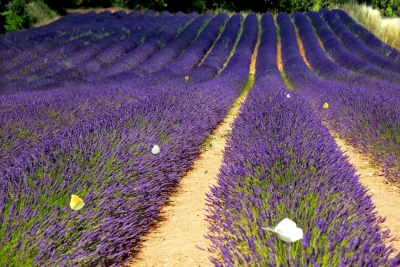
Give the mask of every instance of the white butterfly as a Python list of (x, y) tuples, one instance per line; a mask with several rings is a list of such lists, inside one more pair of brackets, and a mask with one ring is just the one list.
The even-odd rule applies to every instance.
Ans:
[(296, 223), (291, 220), (287, 218), (286, 218), (279, 222), (278, 224), (275, 228), (265, 227), (261, 228), (265, 230), (271, 231), (277, 234), (280, 239), (286, 242), (294, 242), (303, 238), (303, 230), (300, 228), (296, 227)]
[(160, 147), (158, 145), (154, 145), (151, 151), (153, 154), (158, 154), (160, 151)]
[(286, 97), (289, 98), (292, 96), (289, 94), (287, 94)]

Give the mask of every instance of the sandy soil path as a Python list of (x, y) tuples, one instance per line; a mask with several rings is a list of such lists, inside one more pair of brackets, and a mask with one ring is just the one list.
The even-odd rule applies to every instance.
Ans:
[(207, 250), (209, 242), (204, 236), (209, 233), (208, 226), (205, 215), (206, 204), (205, 197), (211, 187), (217, 183), (217, 175), (223, 159), (223, 151), (225, 147), (227, 138), (231, 131), (231, 124), (237, 116), (240, 107), (246, 98), (249, 90), (252, 86), (255, 69), (255, 60), (258, 49), (258, 43), (252, 57), (252, 62), (250, 68), (250, 80), (246, 88), (236, 101), (224, 120), (212, 134), (200, 156), (194, 163), (193, 169), (186, 174), (182, 179), (178, 188), (171, 195), (166, 204), (161, 211), (160, 220), (149, 230), (149, 234), (142, 238), (142, 244), (136, 257), (128, 261), (124, 266), (136, 267), (155, 266), (159, 267), (200, 266), (204, 267), (213, 266), (209, 260), (210, 254)]
[[(379, 166), (375, 165), (373, 160), (357, 150), (347, 142), (344, 140), (337, 137), (339, 135), (330, 130), (331, 134), (335, 137), (335, 141), (348, 158), (349, 162), (355, 167), (356, 173), (359, 177), (360, 183), (368, 189), (377, 212), (379, 216), (386, 218), (386, 221), (381, 224), (383, 230), (390, 230), (392, 236), (394, 240), (391, 242), (390, 237), (387, 241), (387, 245), (391, 243), (396, 250), (391, 256), (393, 257), (400, 253), (400, 216), (398, 212), (396, 212), (400, 207), (400, 188), (390, 184), (382, 174)], [(297, 28), (295, 27), (300, 53), (308, 67), (311, 68), (306, 58), (304, 48), (301, 40), (299, 36)]]
[[(335, 137), (336, 142), (344, 153), (349, 157), (349, 161), (356, 169), (357, 176), (359, 174), (361, 184), (368, 188), (369, 195), (371, 195), (372, 201), (376, 208), (378, 215), (387, 218), (381, 225), (384, 230), (389, 230), (394, 239), (392, 243), (396, 251), (396, 252), (391, 255), (393, 257), (400, 253), (400, 217), (398, 211), (400, 207), (400, 188), (395, 186), (387, 181), (385, 177), (381, 174), (380, 168), (373, 163), (373, 160), (358, 151), (342, 139)], [(390, 244), (390, 240), (387, 240), (387, 244)], [(336, 136), (338, 135), (334, 134), (332, 135)]]

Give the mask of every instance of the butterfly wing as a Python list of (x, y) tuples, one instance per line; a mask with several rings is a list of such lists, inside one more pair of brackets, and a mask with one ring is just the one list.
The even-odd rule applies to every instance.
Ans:
[(85, 204), (84, 202), (79, 196), (75, 195), (71, 195), (70, 208), (73, 210), (80, 210)]
[(158, 145), (154, 145), (151, 152), (154, 154), (158, 154), (160, 151), (160, 147)]

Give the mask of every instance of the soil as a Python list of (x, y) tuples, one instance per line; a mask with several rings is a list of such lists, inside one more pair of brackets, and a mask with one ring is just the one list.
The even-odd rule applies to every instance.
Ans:
[[(231, 131), (231, 124), (236, 117), (241, 105), (245, 100), (249, 90), (244, 90), (232, 107), (223, 121), (212, 134), (200, 156), (194, 163), (193, 167), (182, 179), (178, 187), (170, 196), (167, 202), (161, 211), (160, 218), (150, 230), (148, 234), (141, 239), (141, 245), (138, 256), (127, 261), (124, 266), (136, 267), (155, 266), (159, 267), (198, 266), (200, 265), (204, 267), (213, 266), (209, 259), (210, 255), (218, 258), (218, 255), (211, 255), (207, 249), (210, 243), (204, 236), (210, 232), (206, 220), (205, 209), (206, 211), (206, 195), (211, 187), (217, 184), (217, 178), (223, 157), (223, 151), (226, 145), (227, 138)], [(252, 57), (252, 62), (250, 68), (250, 84), (252, 83), (255, 71), (255, 60), (258, 49), (258, 43)]]
[[(228, 115), (211, 136), (209, 146), (195, 163), (193, 169), (183, 177), (178, 189), (174, 191), (161, 212), (162, 220), (158, 221), (149, 231), (149, 234), (143, 237), (138, 256), (128, 261), (127, 266), (133, 267), (156, 266), (213, 266), (209, 260), (210, 256), (218, 257), (218, 255), (212, 255), (207, 250), (209, 243), (205, 236), (209, 231), (205, 218), (205, 211), (206, 207), (205, 196), (211, 186), (215, 185), (217, 181), (217, 176), (223, 157), (223, 152), (226, 142), (226, 138), (231, 129), (230, 125), (237, 115), (240, 105), (245, 99), (247, 94), (242, 94)], [(349, 161), (355, 168), (362, 185), (368, 188), (373, 203), (379, 216), (386, 217), (386, 221), (382, 223), (382, 230), (390, 230), (392, 237), (386, 240), (387, 244), (392, 244), (396, 251), (392, 254), (392, 258), (400, 252), (400, 220), (394, 211), (400, 206), (400, 188), (394, 186), (387, 182), (373, 161), (358, 151), (341, 139), (335, 138), (342, 151), (349, 157)], [(283, 70), (280, 55), (280, 43), (278, 43), (278, 69)], [(255, 61), (256, 49), (253, 55), (251, 73), (255, 73)], [(299, 39), (300, 54), (305, 58), (304, 50)]]
[(368, 193), (371, 197), (374, 205), (379, 216), (387, 218), (381, 225), (383, 230), (390, 230), (391, 234), (394, 239), (392, 243), (390, 239), (386, 240), (389, 245), (391, 242), (396, 250), (391, 256), (393, 257), (400, 253), (400, 222), (399, 213), (395, 211), (398, 210), (400, 206), (400, 188), (395, 186), (387, 181), (380, 170), (378, 166), (374, 164), (373, 160), (365, 155), (358, 151), (344, 140), (336, 137), (335, 140), (341, 149), (348, 158), (349, 162), (355, 167), (356, 173), (359, 177), (360, 183), (368, 189)]
[[(389, 230), (394, 240), (386, 240), (387, 244), (393, 243), (392, 244), (396, 251), (390, 255), (393, 257), (400, 253), (400, 222), (398, 213), (394, 212), (400, 208), (400, 188), (388, 182), (386, 178), (382, 174), (380, 167), (376, 165), (371, 157), (369, 157), (356, 149), (343, 139), (338, 138), (339, 135), (331, 130), (330, 131), (332, 135), (344, 154), (348, 156), (348, 160), (355, 168), (360, 182), (364, 187), (368, 188), (369, 194), (376, 209), (378, 216), (384, 217), (387, 219), (381, 224), (382, 230)], [(298, 32), (296, 32), (300, 53), (302, 56), (308, 67), (310, 67), (306, 58), (304, 48), (301, 40), (299, 37)]]
[(77, 13), (82, 14), (89, 12), (94, 11), (97, 13), (99, 13), (107, 10), (113, 13), (116, 12), (123, 10), (124, 10), (128, 13), (132, 11), (131, 10), (119, 8), (115, 8), (111, 7), (109, 8), (89, 8), (71, 9), (66, 9), (67, 14)]
[[(173, 191), (162, 210), (158, 219), (149, 230), (148, 234), (142, 238), (139, 253), (136, 257), (127, 261), (123, 266), (166, 266), (170, 267), (181, 266), (212, 266), (209, 257), (213, 256), (207, 250), (209, 242), (204, 236), (209, 233), (208, 225), (205, 220), (205, 213), (206, 205), (205, 196), (211, 187), (217, 183), (217, 175), (223, 159), (223, 151), (225, 147), (227, 138), (231, 130), (231, 124), (237, 116), (240, 107), (246, 98), (248, 91), (244, 91), (242, 95), (238, 98), (233, 107), (224, 120), (213, 133), (200, 157), (195, 161), (192, 169), (182, 179), (178, 188)], [(368, 188), (373, 203), (379, 216), (386, 217), (386, 221), (382, 223), (382, 228), (390, 230), (393, 240), (387, 240), (388, 244), (392, 244), (396, 251), (392, 256), (400, 254), (400, 220), (398, 215), (395, 211), (400, 207), (400, 189), (387, 181), (379, 169), (370, 158), (358, 151), (344, 140), (337, 138), (336, 134), (332, 132), (338, 145), (348, 157), (349, 162), (353, 164), (360, 179), (361, 184)], [(250, 67), (250, 72), (254, 77), (255, 69), (255, 61), (258, 45), (257, 45), (252, 58), (252, 63)], [(280, 53), (280, 42), (278, 42), (278, 53), (277, 57), (279, 70), (283, 73), (282, 63)], [(77, 12), (83, 13), (93, 10), (84, 9), (80, 10), (66, 10), (70, 13)], [(301, 40), (298, 39), (301, 55), (305, 58)], [(104, 9), (95, 9), (96, 12), (100, 12)], [(121, 9), (110, 10), (114, 12)], [(322, 43), (319, 39), (322, 48)]]

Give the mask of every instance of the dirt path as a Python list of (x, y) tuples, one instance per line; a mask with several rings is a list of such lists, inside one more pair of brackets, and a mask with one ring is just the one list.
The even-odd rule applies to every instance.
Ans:
[[(353, 147), (347, 143), (343, 139), (339, 139), (335, 133), (331, 131), (332, 135), (336, 138), (334, 139), (344, 153), (349, 157), (349, 162), (355, 167), (356, 171), (360, 178), (360, 183), (364, 186), (368, 188), (373, 203), (379, 216), (386, 217), (386, 221), (381, 225), (384, 230), (390, 230), (391, 234), (394, 238), (393, 245), (396, 250), (396, 252), (391, 255), (393, 257), (400, 253), (400, 217), (398, 212), (396, 212), (400, 206), (400, 188), (397, 187), (387, 182), (387, 181), (380, 171), (380, 168), (374, 164), (372, 159), (359, 152)], [(309, 68), (310, 66), (305, 57), (304, 47), (296, 29), (297, 41), (298, 41), (300, 53)], [(391, 240), (387, 240), (387, 244), (389, 244)]]
[[(336, 142), (344, 153), (349, 157), (349, 161), (356, 169), (357, 176), (359, 174), (361, 184), (368, 188), (374, 205), (376, 206), (376, 210), (379, 216), (386, 217), (386, 221), (382, 223), (382, 228), (385, 230), (389, 229), (394, 239), (392, 243), (396, 251), (396, 252), (391, 255), (393, 257), (400, 253), (400, 217), (398, 212), (396, 212), (400, 206), (400, 188), (397, 187), (387, 182), (387, 181), (380, 171), (380, 168), (373, 163), (373, 161), (358, 151), (348, 144), (342, 139), (335, 137)], [(390, 243), (388, 239), (387, 241), (388, 245)], [(335, 133), (334, 136), (338, 136)]]
[(237, 116), (240, 107), (246, 98), (249, 90), (252, 86), (254, 78), (255, 68), (255, 60), (258, 49), (258, 43), (252, 57), (252, 62), (250, 68), (250, 80), (244, 91), (236, 101), (227, 116), (210, 137), (207, 142), (206, 147), (199, 158), (194, 163), (194, 168), (183, 177), (178, 188), (171, 195), (166, 204), (161, 211), (161, 219), (155, 226), (150, 229), (149, 234), (142, 238), (142, 243), (139, 254), (133, 259), (127, 262), (125, 266), (135, 267), (154, 266), (160, 267), (197, 266), (201, 265), (202, 267), (213, 266), (208, 258), (211, 256), (207, 250), (210, 242), (203, 236), (209, 232), (205, 214), (206, 205), (205, 196), (209, 191), (210, 187), (217, 184), (217, 175), (223, 159), (223, 151), (225, 147), (227, 138), (231, 131), (231, 124)]

